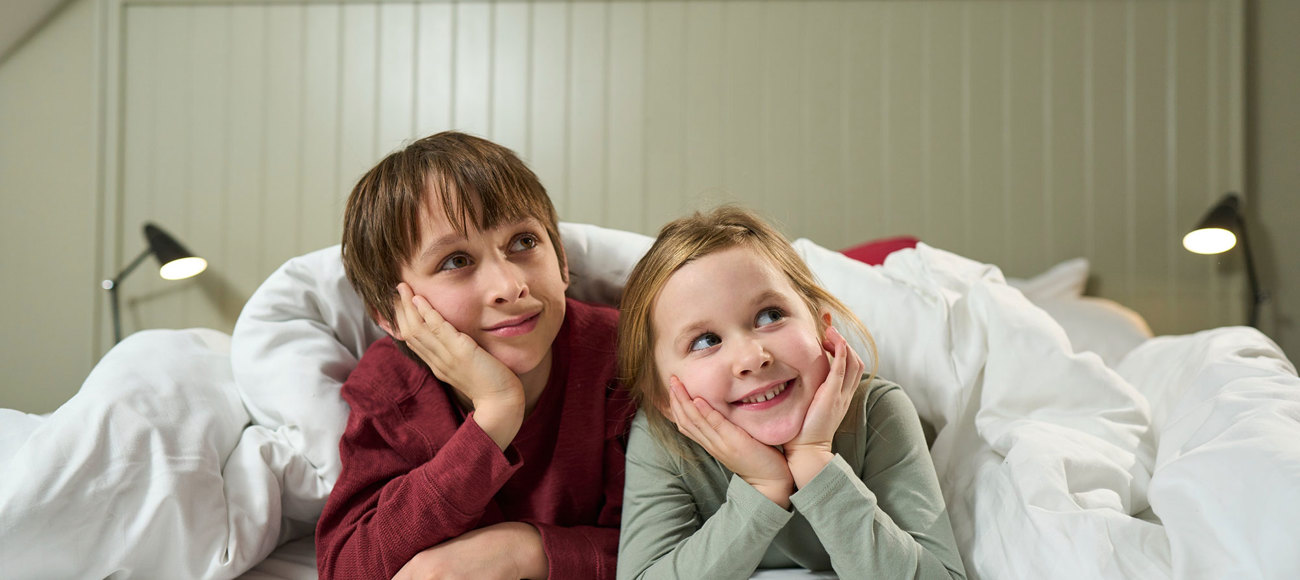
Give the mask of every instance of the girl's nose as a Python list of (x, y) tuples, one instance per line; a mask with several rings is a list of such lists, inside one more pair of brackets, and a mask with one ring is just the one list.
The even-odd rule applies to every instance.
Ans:
[(738, 345), (738, 350), (734, 364), (734, 369), (736, 377), (742, 377), (772, 365), (773, 358), (770, 352), (766, 350), (759, 340), (745, 340), (744, 344)]

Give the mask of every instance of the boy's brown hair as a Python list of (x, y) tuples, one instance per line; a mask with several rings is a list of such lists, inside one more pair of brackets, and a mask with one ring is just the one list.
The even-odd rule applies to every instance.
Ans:
[(811, 271), (786, 238), (751, 211), (735, 206), (722, 206), (711, 211), (677, 219), (663, 226), (652, 246), (630, 273), (621, 301), (617, 343), (617, 356), (621, 383), (629, 390), (638, 407), (646, 414), (651, 434), (672, 454), (680, 458), (687, 456), (685, 441), (664, 412), (669, 406), (668, 388), (660, 379), (654, 352), (656, 336), (652, 321), (653, 308), (662, 289), (670, 277), (686, 264), (708, 255), (735, 247), (750, 248), (784, 274), (814, 317), (825, 308), (838, 314), (838, 328), (844, 328), (864, 341), (867, 350), (871, 377), (875, 376), (877, 361), (876, 347), (873, 338), (860, 320), (847, 306), (820, 286)]
[(396, 326), (394, 305), (402, 267), (410, 263), (419, 247), (422, 215), (428, 195), (436, 195), (449, 222), (461, 235), (467, 235), (469, 223), (482, 230), (530, 218), (540, 221), (555, 249), (563, 277), (566, 260), (558, 229), (558, 217), (544, 187), (535, 175), (512, 150), (491, 141), (462, 133), (449, 131), (422, 138), (387, 156), (361, 177), (348, 198), (344, 218), (342, 253), (346, 276), (373, 316)]

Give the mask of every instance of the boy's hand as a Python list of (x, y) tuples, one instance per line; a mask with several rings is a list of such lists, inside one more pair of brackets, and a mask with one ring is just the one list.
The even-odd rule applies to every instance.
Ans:
[(455, 328), (440, 315), (424, 297), (414, 295), (410, 286), (404, 282), (398, 285), (399, 299), (395, 314), (400, 339), (427, 364), (437, 378), (448, 384), (468, 398), (475, 412), (475, 420), (503, 450), (512, 440), (522, 422), (525, 399), (523, 388), (518, 376), (469, 337)]
[(793, 491), (793, 481), (785, 459), (778, 450), (756, 440), (746, 432), (729, 421), (719, 412), (702, 399), (691, 399), (680, 380), (673, 375), (670, 379), (670, 417), (678, 427), (679, 431), (700, 445), (712, 456), (737, 475), (775, 503), (786, 509), (790, 506), (789, 496)]
[(797, 488), (802, 488), (833, 459), (832, 440), (850, 405), (859, 383), (864, 365), (860, 357), (850, 348), (842, 335), (833, 327), (828, 327), (823, 347), (830, 358), (830, 369), (827, 377), (814, 394), (800, 432), (783, 449)]
[(505, 522), (471, 531), (421, 552), (414, 557), (394, 576), (394, 580), (456, 579), (517, 580), (522, 578), (537, 579), (547, 578), (548, 566), (539, 531), (531, 525), (519, 522)]

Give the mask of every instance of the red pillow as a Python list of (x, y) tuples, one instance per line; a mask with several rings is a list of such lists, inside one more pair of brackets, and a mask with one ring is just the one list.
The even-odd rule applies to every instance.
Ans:
[(887, 256), (895, 251), (908, 248), (914, 248), (920, 240), (910, 236), (899, 236), (874, 240), (842, 250), (844, 255), (871, 265), (881, 265)]

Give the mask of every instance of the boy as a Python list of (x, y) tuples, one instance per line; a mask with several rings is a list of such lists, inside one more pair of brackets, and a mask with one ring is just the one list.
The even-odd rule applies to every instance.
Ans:
[(476, 137), (448, 131), (425, 138), (386, 158), (361, 178), (347, 202), (342, 249), (346, 274), (371, 314), (390, 336), (369, 347), (341, 391), (351, 410), (340, 448), (343, 470), (319, 520), (316, 540), (320, 577), (422, 577), (434, 571), (449, 576), (489, 578), (613, 578), (623, 484), (624, 436), (634, 409), (614, 383), (616, 310), (565, 299), (568, 275), (553, 206), (535, 175), (508, 149)]

